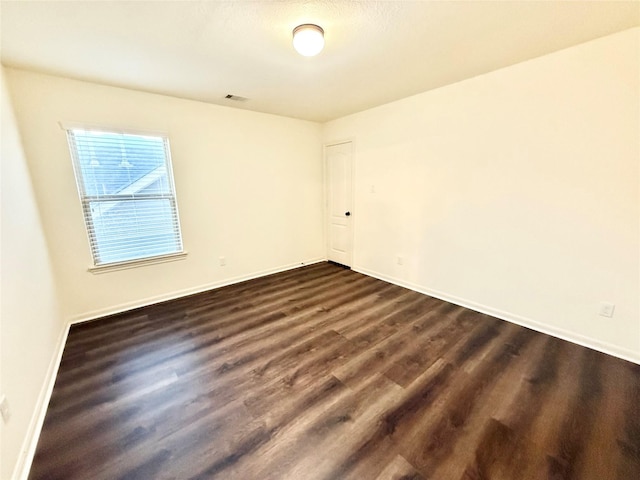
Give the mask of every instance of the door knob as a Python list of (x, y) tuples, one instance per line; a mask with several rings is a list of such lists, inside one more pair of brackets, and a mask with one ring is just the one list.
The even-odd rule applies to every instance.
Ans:
[(351, 212), (347, 211), (345, 214), (346, 217), (347, 215), (347, 217), (351, 215)]

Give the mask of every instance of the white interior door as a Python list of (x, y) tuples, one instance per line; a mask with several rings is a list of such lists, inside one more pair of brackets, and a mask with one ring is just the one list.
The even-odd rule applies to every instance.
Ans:
[(352, 252), (352, 142), (348, 142), (326, 146), (325, 155), (327, 178), (328, 224), (328, 259), (346, 266), (351, 266)]

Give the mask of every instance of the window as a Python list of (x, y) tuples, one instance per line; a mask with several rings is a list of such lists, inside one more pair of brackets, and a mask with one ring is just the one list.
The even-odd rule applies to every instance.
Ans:
[(168, 137), (78, 128), (68, 128), (67, 134), (91, 249), (95, 266), (104, 266), (160, 257), (182, 253), (183, 249), (171, 167)]

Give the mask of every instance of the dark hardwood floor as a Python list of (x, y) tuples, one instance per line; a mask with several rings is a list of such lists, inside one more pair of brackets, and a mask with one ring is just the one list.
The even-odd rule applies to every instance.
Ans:
[(530, 479), (640, 479), (640, 370), (639, 366), (332, 265), (321, 263), (79, 325), (71, 329), (32, 468), (30, 479), (361, 479), (525, 480)]

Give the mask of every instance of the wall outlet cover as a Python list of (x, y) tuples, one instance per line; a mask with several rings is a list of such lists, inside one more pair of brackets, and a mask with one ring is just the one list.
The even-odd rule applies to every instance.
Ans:
[(615, 309), (615, 304), (605, 302), (601, 302), (600, 308), (599, 315), (605, 317), (609, 318), (613, 317)]
[(6, 395), (2, 395), (1, 397), (0, 395), (0, 413), (5, 423), (6, 423), (10, 420), (11, 414), (8, 402)]

